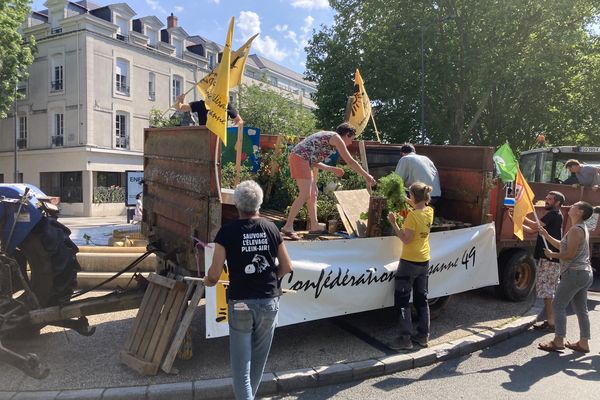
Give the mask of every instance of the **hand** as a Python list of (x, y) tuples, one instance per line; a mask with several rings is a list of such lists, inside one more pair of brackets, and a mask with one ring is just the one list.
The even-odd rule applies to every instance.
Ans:
[(507, 208), (507, 212), (509, 219), (513, 220), (513, 215), (514, 211), (512, 207), (511, 208)]
[(557, 257), (555, 256), (559, 253), (556, 253), (546, 248), (544, 248), (544, 252), (545, 256), (551, 259), (556, 259)]
[(335, 174), (336, 176), (341, 177), (344, 175), (344, 170), (342, 168), (336, 167), (331, 167), (333, 168), (329, 171)]
[(241, 116), (239, 114), (234, 118), (233, 122), (238, 126), (242, 126), (244, 123), (244, 122)]
[(538, 226), (537, 230), (539, 235), (540, 235), (547, 238), (548, 237), (548, 233), (545, 229), (544, 227)]
[(393, 225), (391, 226), (397, 226), (397, 217), (395, 213), (391, 212), (389, 212), (387, 217), (388, 221)]
[(209, 276), (205, 276), (203, 279), (203, 283), (205, 287), (210, 287), (215, 286), (215, 283), (212, 283), (208, 277)]
[(376, 180), (369, 174), (368, 173), (365, 177), (365, 179), (366, 183), (370, 186), (372, 186), (376, 185)]
[(182, 94), (176, 97), (176, 103), (180, 103), (180, 104), (184, 103), (185, 95), (186, 94)]

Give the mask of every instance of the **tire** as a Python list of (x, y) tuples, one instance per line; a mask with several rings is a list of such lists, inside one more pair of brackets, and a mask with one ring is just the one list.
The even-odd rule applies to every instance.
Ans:
[(517, 302), (525, 300), (529, 296), (533, 289), (535, 282), (536, 271), (535, 262), (531, 255), (526, 250), (518, 250), (499, 258), (499, 289), (501, 296), (507, 300)]
[(428, 300), (430, 312), (430, 319), (432, 320), (436, 319), (441, 316), (448, 304), (450, 300), (451, 296), (444, 296)]
[(77, 273), (81, 268), (76, 258), (78, 248), (69, 238), (70, 230), (53, 218), (44, 217), (19, 246), (20, 251), (27, 261), (31, 275), (29, 284), (37, 299), (41, 308), (68, 303), (76, 286)]

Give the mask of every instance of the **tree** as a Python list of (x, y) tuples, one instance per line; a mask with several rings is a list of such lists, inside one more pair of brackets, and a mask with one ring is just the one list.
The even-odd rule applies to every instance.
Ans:
[(600, 11), (598, 2), (591, 0), (446, 0), (428, 2), (409, 0), (330, 0), (337, 13), (332, 27), (323, 27), (314, 35), (307, 48), (307, 78), (319, 83), (315, 99), (319, 109), (317, 116), (321, 124), (341, 116), (346, 97), (352, 92), (351, 76), (356, 67), (360, 69), (375, 112), (374, 116), (385, 141), (418, 141), (420, 129), (420, 33), (424, 38), (426, 114), (427, 139), (431, 143), (495, 145), (508, 139), (516, 149), (532, 146), (537, 134), (543, 132), (554, 143), (565, 140), (588, 144), (598, 117), (600, 82), (598, 75), (600, 60), (598, 39), (586, 29)]
[(0, 2), (0, 119), (7, 118), (7, 111), (11, 109), (14, 103), (15, 89), (19, 81), (26, 79), (28, 75), (27, 70), (28, 66), (33, 62), (33, 56), (35, 45), (33, 37), (24, 40), (22, 36), (18, 31), (30, 11), (28, 0), (12, 0)]
[(264, 82), (256, 85), (241, 85), (239, 93), (240, 109), (240, 113), (244, 120), (246, 125), (255, 127), (261, 129), (264, 134), (284, 134), (298, 136), (305, 136), (312, 133), (316, 130), (316, 119), (312, 111), (305, 108), (300, 101), (296, 100), (290, 95), (284, 95), (268, 88)]

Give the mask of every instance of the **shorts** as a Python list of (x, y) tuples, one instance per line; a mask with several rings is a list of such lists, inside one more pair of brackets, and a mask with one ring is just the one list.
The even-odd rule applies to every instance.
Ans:
[(536, 277), (536, 293), (538, 298), (547, 299), (553, 299), (560, 279), (560, 263), (550, 261), (542, 257), (538, 262)]
[(301, 157), (294, 153), (290, 153), (288, 159), (290, 171), (291, 178), (296, 179), (312, 179), (313, 177), (311, 168), (309, 162)]

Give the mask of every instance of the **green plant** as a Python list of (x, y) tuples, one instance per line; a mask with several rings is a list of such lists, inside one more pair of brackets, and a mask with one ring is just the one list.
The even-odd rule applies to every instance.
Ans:
[(115, 186), (106, 187), (102, 186), (94, 187), (93, 194), (93, 203), (99, 204), (104, 203), (125, 203), (125, 190), (123, 187)]
[(152, 108), (149, 113), (149, 127), (160, 128), (167, 127), (180, 126), (182, 118), (180, 113), (175, 113), (175, 115), (168, 117), (160, 110), (156, 108)]
[[(234, 188), (235, 186), (236, 168), (234, 163), (228, 163), (223, 165), (221, 171), (221, 188)], [(247, 180), (252, 180), (256, 179), (256, 175), (252, 172), (248, 166), (242, 165), (240, 169), (240, 182)]]

